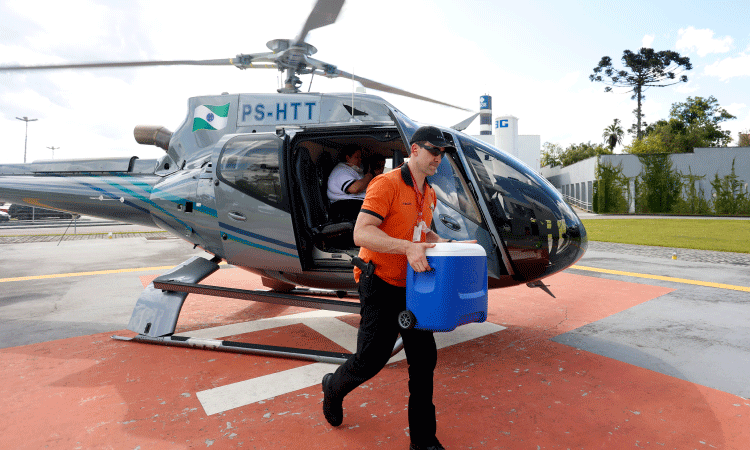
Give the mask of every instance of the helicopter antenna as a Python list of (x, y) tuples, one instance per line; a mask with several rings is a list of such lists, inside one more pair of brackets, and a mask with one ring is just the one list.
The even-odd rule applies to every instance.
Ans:
[(308, 93), (310, 92), (312, 83), (315, 73), (314, 70), (311, 75), (310, 83), (309, 84), (308, 89)]
[(354, 121), (354, 110), (355, 106), (354, 101), (355, 83), (354, 78), (354, 67), (352, 67), (352, 99), (351, 112), (350, 110), (351, 116), (351, 121)]

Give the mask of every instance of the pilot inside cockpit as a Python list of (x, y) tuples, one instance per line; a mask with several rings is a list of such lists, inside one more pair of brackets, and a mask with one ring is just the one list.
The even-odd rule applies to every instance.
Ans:
[(373, 164), (368, 164), (367, 171), (363, 167), (362, 151), (356, 144), (348, 144), (341, 150), (340, 155), (341, 162), (335, 166), (328, 178), (327, 187), (327, 195), (331, 203), (330, 215), (333, 220), (338, 222), (347, 221), (355, 222), (364, 199), (367, 187), (372, 179), (383, 172), (384, 160), (381, 155), (382, 163), (373, 161)]

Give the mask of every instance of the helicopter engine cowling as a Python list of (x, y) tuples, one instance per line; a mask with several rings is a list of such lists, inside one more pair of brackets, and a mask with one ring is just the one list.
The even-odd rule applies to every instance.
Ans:
[(149, 125), (137, 125), (134, 130), (134, 135), (135, 139), (139, 144), (146, 145), (154, 145), (166, 151), (169, 149), (169, 144), (173, 133), (165, 127)]

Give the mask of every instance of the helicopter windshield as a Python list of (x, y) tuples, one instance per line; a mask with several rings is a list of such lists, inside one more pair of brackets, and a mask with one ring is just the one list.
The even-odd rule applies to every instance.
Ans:
[(521, 213), (524, 217), (532, 217), (540, 208), (551, 213), (558, 209), (558, 203), (564, 202), (560, 194), (545, 180), (533, 171), (525, 167), (511, 156), (501, 152), (480, 141), (461, 136), (459, 140), (461, 147), (469, 158), (471, 164), (478, 178), (487, 202), (504, 219)]
[(526, 280), (533, 280), (565, 268), (582, 256), (587, 244), (585, 233), (576, 215), (565, 203), (560, 193), (538, 174), (511, 156), (475, 139), (460, 134), (459, 143), (478, 181), (480, 190), (496, 228), (500, 233), (513, 263)]

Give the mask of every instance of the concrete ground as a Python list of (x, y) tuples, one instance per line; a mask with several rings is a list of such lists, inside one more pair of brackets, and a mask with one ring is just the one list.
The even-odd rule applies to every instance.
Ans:
[[(682, 250), (674, 260), (670, 249), (590, 242), (589, 252), (572, 268), (545, 280), (556, 297), (524, 286), (491, 291), (488, 321), (439, 334), (439, 361), (435, 376), (435, 401), (438, 412), (438, 435), (446, 448), (540, 449), (699, 448), (746, 449), (750, 438), (750, 391), (747, 384), (750, 355), (750, 255)], [(203, 254), (182, 241), (156, 233), (114, 238), (15, 243), (3, 243), (0, 231), (0, 430), (0, 448), (408, 448), (406, 363), (397, 357), (377, 376), (346, 398), (344, 425), (334, 429), (322, 418), (319, 379), (334, 367), (327, 364), (112, 341), (112, 334), (132, 336), (125, 328), (138, 295), (154, 277), (191, 256)], [(183, 308), (177, 331), (183, 335), (351, 352), (359, 317), (190, 294)], [(258, 277), (231, 266), (215, 273), (204, 283), (251, 289), (261, 287)]]

